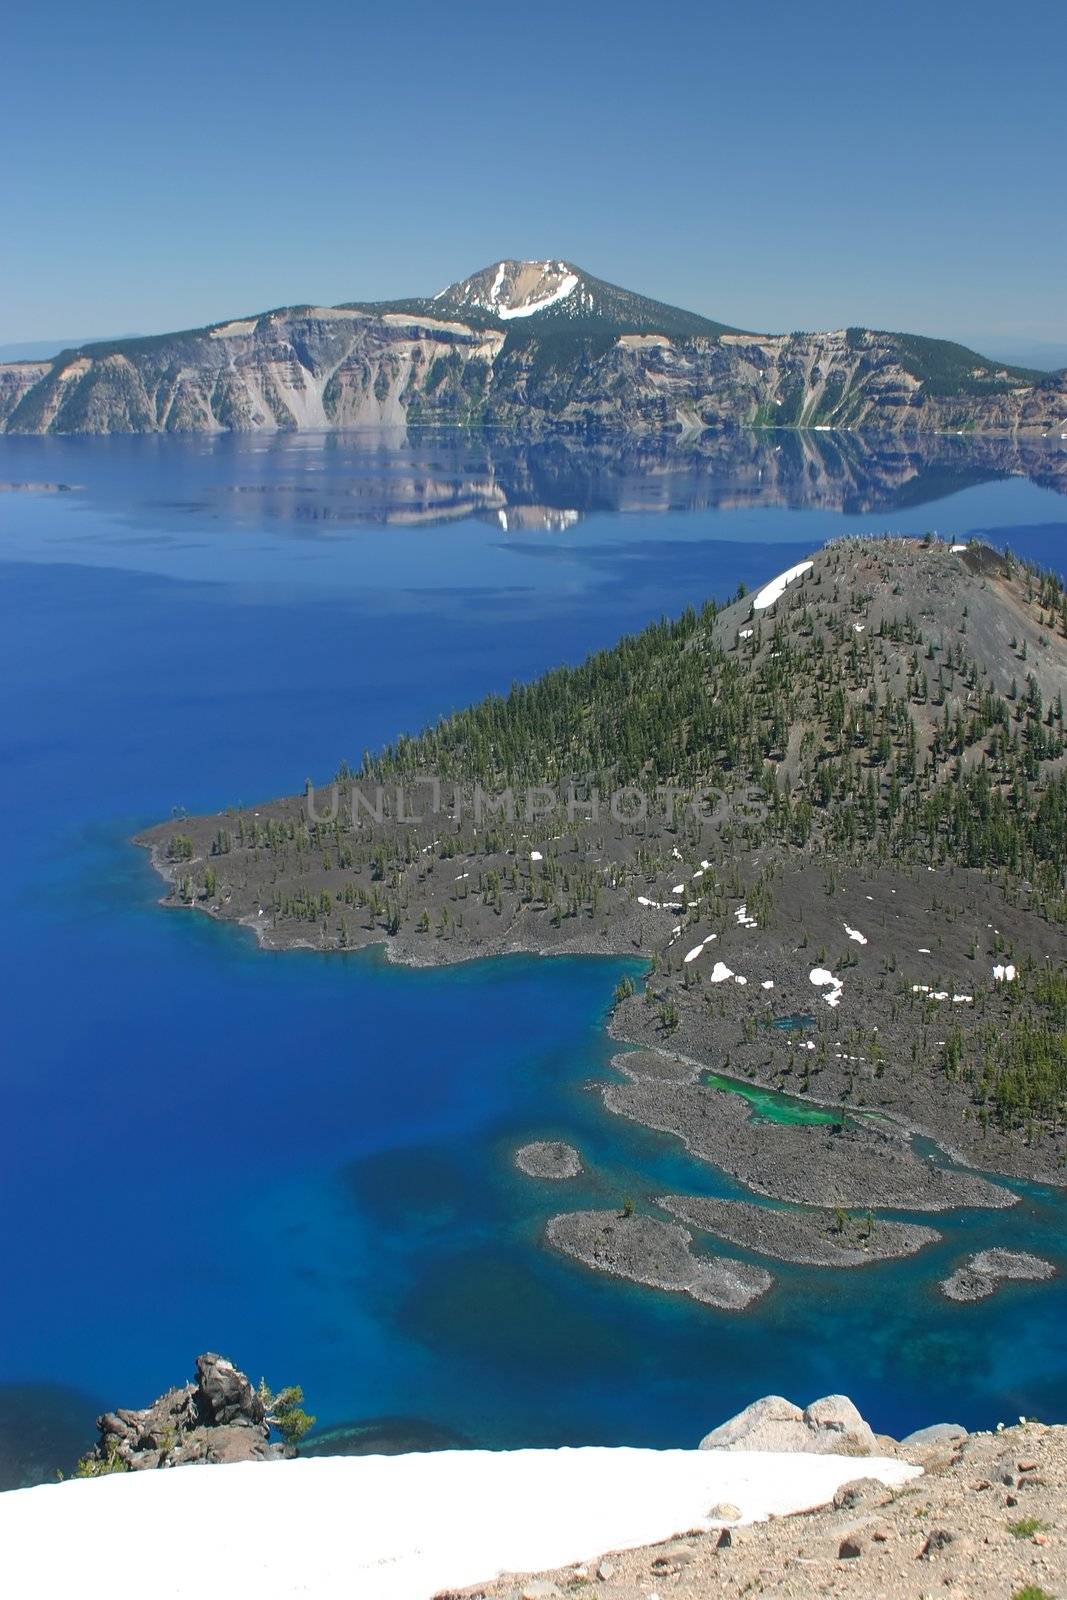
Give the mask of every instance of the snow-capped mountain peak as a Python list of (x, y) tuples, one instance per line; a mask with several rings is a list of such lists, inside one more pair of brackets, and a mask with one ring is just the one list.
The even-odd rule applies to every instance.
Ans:
[(434, 295), (435, 302), (455, 310), (481, 310), (505, 321), (533, 316), (559, 304), (573, 295), (582, 282), (581, 274), (568, 263), (560, 260), (536, 261), (502, 260), (459, 283), (454, 284)]
[(509, 326), (520, 339), (551, 333), (557, 339), (568, 324), (582, 337), (594, 328), (602, 334), (655, 333), (677, 337), (715, 337), (727, 328), (695, 314), (648, 299), (600, 279), (563, 259), (519, 260), (506, 258), (443, 290), (421, 306), (439, 316), (443, 314)]

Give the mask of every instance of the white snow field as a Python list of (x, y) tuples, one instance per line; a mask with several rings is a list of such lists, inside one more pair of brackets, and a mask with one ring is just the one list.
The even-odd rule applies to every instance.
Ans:
[(0, 1493), (0, 1537), (8, 1594), (114, 1600), (117, 1572), (142, 1573), (154, 1600), (180, 1596), (208, 1600), (254, 1595), (260, 1600), (299, 1595), (317, 1600), (427, 1600), (439, 1590), (467, 1586), (501, 1574), (550, 1568), (665, 1539), (683, 1530), (714, 1525), (708, 1509), (728, 1501), (750, 1522), (826, 1504), (842, 1484), (861, 1475), (899, 1486), (921, 1470), (895, 1460), (828, 1455), (684, 1450), (582, 1448), (507, 1452), (457, 1451), (389, 1457), (344, 1457), (142, 1471)]
[(764, 609), (775, 603), (784, 594), (786, 587), (813, 567), (813, 562), (809, 560), (798, 563), (779, 575), (760, 590), (752, 601), (753, 610)]

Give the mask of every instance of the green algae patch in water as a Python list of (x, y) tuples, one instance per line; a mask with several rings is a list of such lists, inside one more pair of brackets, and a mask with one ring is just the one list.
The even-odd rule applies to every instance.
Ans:
[(835, 1110), (811, 1104), (798, 1098), (710, 1071), (700, 1074), (700, 1083), (720, 1091), (738, 1094), (748, 1101), (754, 1115), (761, 1120), (788, 1125), (838, 1125), (842, 1119)]

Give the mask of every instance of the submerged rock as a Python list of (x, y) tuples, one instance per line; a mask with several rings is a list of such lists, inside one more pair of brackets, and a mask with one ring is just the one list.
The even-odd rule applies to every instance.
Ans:
[(301, 1444), (300, 1453), (302, 1457), (354, 1456), (390, 1456), (474, 1448), (472, 1439), (451, 1428), (415, 1417), (388, 1415), (375, 1418), (340, 1423), (317, 1431)]

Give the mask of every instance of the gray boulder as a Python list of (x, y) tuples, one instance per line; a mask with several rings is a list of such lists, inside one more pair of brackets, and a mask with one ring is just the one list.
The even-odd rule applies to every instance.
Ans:
[(213, 1353), (206, 1353), (196, 1359), (197, 1376), (196, 1405), (200, 1419), (205, 1425), (223, 1426), (230, 1425), (257, 1426), (264, 1421), (265, 1412), (263, 1404), (247, 1376), (226, 1359)]
[(707, 1434), (700, 1442), (700, 1449), (747, 1450), (791, 1450), (804, 1448), (799, 1442), (806, 1434), (802, 1410), (782, 1396), (770, 1395), (754, 1402), (732, 1418)]
[(846, 1396), (834, 1395), (817, 1400), (803, 1410), (781, 1396), (769, 1396), (755, 1402), (704, 1437), (700, 1449), (833, 1453), (858, 1456), (879, 1454), (879, 1448), (874, 1434), (851, 1401)]
[(901, 1449), (911, 1449), (963, 1440), (969, 1437), (968, 1430), (958, 1423), (938, 1423), (914, 1431), (898, 1442)]
[(855, 1455), (872, 1455), (877, 1453), (877, 1443), (873, 1431), (850, 1399), (842, 1395), (832, 1395), (813, 1402), (804, 1412), (804, 1423), (814, 1432), (817, 1442), (815, 1449), (822, 1453), (837, 1453)]

